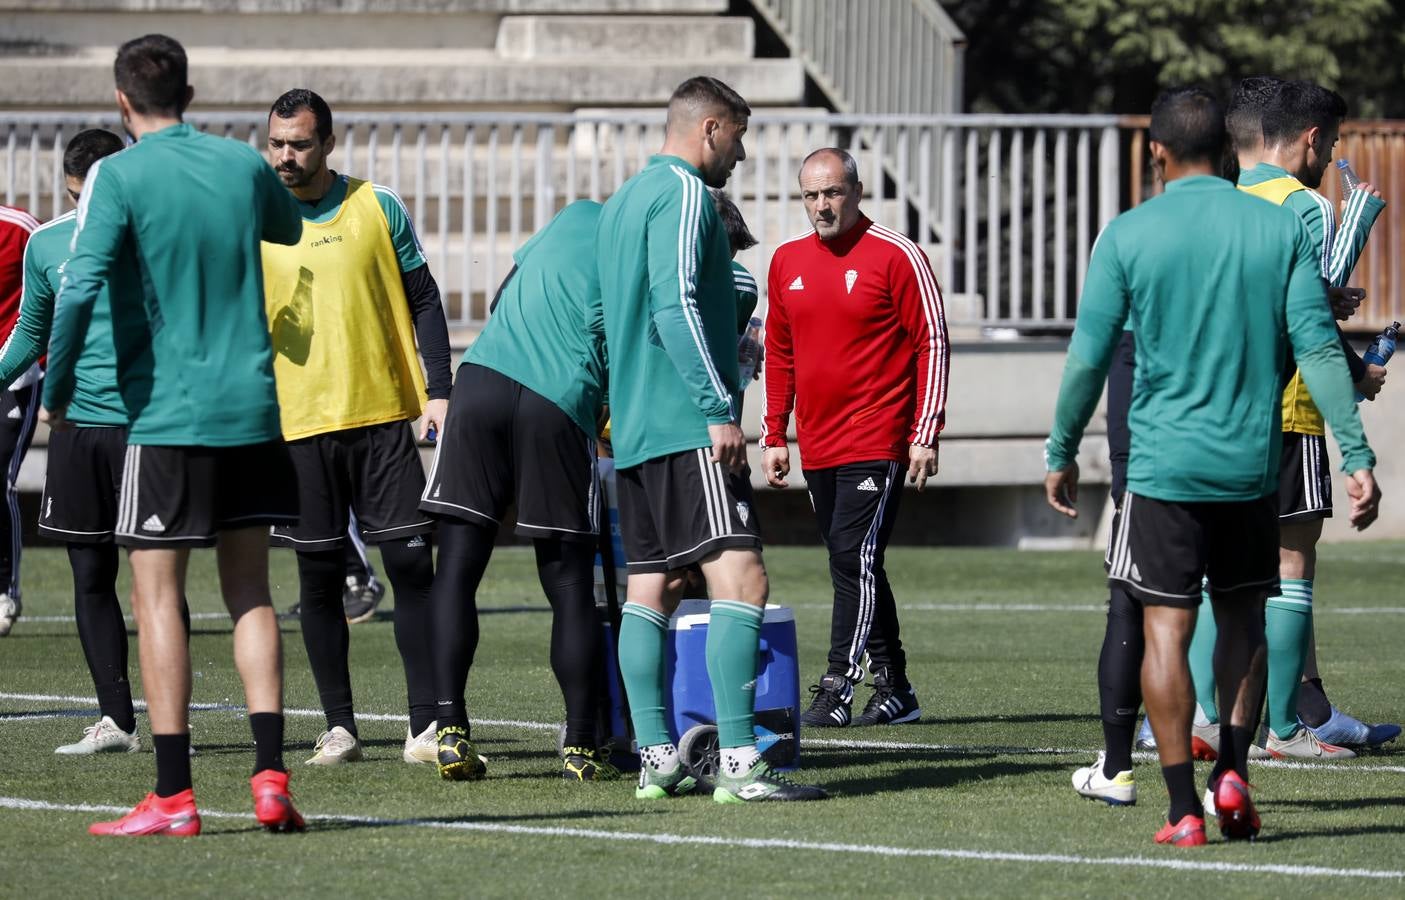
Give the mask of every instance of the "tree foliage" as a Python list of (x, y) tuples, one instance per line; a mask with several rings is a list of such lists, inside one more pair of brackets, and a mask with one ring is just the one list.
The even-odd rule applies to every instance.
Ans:
[(1348, 100), (1353, 117), (1405, 117), (1405, 18), (1405, 0), (1301, 0), (1297, 4), (1254, 0), (940, 0), (966, 34), (968, 42), (965, 77), (966, 109), (975, 112), (1145, 113), (1160, 89), (1175, 84), (1203, 84), (1226, 98), (1239, 78), (1255, 73), (1312, 79), (1340, 91)]

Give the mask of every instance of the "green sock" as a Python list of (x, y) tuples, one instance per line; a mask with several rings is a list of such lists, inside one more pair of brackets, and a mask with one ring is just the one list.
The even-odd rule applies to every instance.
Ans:
[(1297, 706), (1299, 688), (1312, 628), (1312, 605), (1313, 581), (1299, 579), (1282, 579), (1280, 595), (1269, 599), (1266, 604), (1265, 625), (1267, 648), (1267, 714), (1269, 727), (1279, 739), (1289, 737), (1298, 729)]
[(716, 708), (719, 744), (722, 749), (743, 747), (755, 744), (753, 727), (759, 639), (764, 614), (762, 609), (736, 601), (714, 600), (711, 604), (711, 612), (706, 644), (706, 662)]
[(626, 690), (637, 743), (641, 747), (670, 743), (665, 714), (665, 654), (669, 619), (661, 613), (636, 603), (628, 602), (623, 605), (618, 642), (619, 669)]
[(1214, 668), (1214, 654), (1217, 637), (1217, 629), (1213, 608), (1207, 590), (1202, 590), (1202, 603), (1199, 609), (1196, 625), (1189, 648), (1189, 664), (1194, 684), (1196, 699), (1208, 721), (1213, 724), (1219, 722), (1216, 699), (1216, 682)]

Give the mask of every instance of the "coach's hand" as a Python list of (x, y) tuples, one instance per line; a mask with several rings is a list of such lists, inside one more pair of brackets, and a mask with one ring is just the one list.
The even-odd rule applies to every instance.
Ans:
[(1063, 469), (1047, 472), (1045, 483), (1047, 501), (1053, 509), (1071, 518), (1077, 518), (1078, 513), (1075, 507), (1078, 492), (1079, 470), (1076, 461)]
[(1344, 287), (1329, 287), (1327, 291), (1329, 302), (1335, 319), (1339, 321), (1345, 321), (1355, 314), (1366, 295), (1366, 291), (1360, 288)]
[(746, 445), (744, 436), (738, 425), (734, 423), (710, 424), (708, 430), (712, 445), (711, 461), (719, 463), (734, 473), (740, 472), (746, 463)]
[(448, 403), (447, 399), (433, 399), (427, 401), (424, 407), (420, 428), (419, 440), (429, 440), (429, 432), (432, 427), (437, 439), (444, 434), (444, 424), (447, 413)]
[(1371, 469), (1360, 469), (1350, 474), (1346, 481), (1347, 492), (1351, 500), (1350, 525), (1357, 530), (1363, 530), (1371, 525), (1376, 519), (1379, 513), (1379, 504), (1381, 492), (1375, 480)]
[(763, 453), (763, 467), (767, 483), (774, 488), (788, 488), (788, 483), (785, 479), (790, 470), (790, 464), (788, 447), (767, 447)]
[(66, 430), (72, 427), (66, 418), (66, 408), (62, 408), (54, 410), (50, 410), (41, 406), (38, 415), (39, 420), (47, 424), (51, 430)]
[(937, 474), (939, 465), (938, 458), (938, 450), (936, 446), (930, 447), (918, 444), (911, 444), (909, 454), (909, 463), (908, 477), (909, 483), (915, 483), (919, 491), (924, 490), (927, 480)]
[(1355, 383), (1356, 388), (1368, 401), (1374, 401), (1381, 390), (1386, 379), (1387, 369), (1383, 366), (1367, 363), (1366, 372), (1361, 381)]

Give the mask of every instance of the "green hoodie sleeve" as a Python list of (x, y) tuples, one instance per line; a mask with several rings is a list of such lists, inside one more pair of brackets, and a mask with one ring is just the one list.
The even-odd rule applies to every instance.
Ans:
[(25, 248), (23, 267), (23, 293), (18, 319), (9, 337), (0, 349), (0, 385), (9, 385), (29, 368), (43, 355), (48, 342), (53, 315), (55, 294), (37, 254), (34, 250), (36, 242), (31, 239)]
[(680, 172), (680, 190), (662, 193), (651, 209), (646, 226), (650, 313), (662, 347), (679, 373), (694, 407), (703, 415), (709, 425), (730, 423), (736, 419), (733, 397), (715, 365), (698, 308), (699, 263), (703, 252), (705, 213), (713, 211), (701, 179)]
[(1074, 462), (1084, 431), (1100, 399), (1115, 348), (1122, 335), (1129, 314), (1130, 298), (1124, 274), (1117, 256), (1113, 226), (1109, 225), (1095, 245), (1090, 261), (1056, 406), (1054, 426), (1045, 446), (1046, 468), (1055, 472)]
[(1374, 223), (1385, 206), (1385, 201), (1372, 196), (1364, 190), (1352, 190), (1348, 199), (1345, 211), (1334, 238), (1329, 256), (1327, 278), (1332, 287), (1341, 287), (1347, 284), (1358, 261)]

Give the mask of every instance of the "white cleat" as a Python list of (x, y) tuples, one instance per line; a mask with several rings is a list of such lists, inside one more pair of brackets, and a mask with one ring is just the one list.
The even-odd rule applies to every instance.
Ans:
[(1354, 758), (1356, 754), (1349, 749), (1321, 741), (1309, 728), (1300, 725), (1290, 738), (1280, 739), (1270, 730), (1264, 748), (1268, 755), (1274, 758), (1337, 760)]
[(1090, 799), (1096, 799), (1115, 806), (1135, 805), (1136, 800), (1136, 790), (1132, 770), (1119, 771), (1111, 780), (1104, 775), (1105, 751), (1100, 751), (1094, 765), (1077, 769), (1072, 777), (1073, 786), (1080, 795)]
[(437, 764), (438, 757), (437, 721), (430, 723), (426, 729), (419, 735), (413, 735), (407, 725), (407, 735), (404, 745), (402, 757), (406, 763), (417, 764)]
[(0, 637), (8, 636), (14, 624), (20, 617), (22, 605), (18, 598), (12, 598), (6, 593), (0, 593)]
[(136, 752), (140, 750), (140, 740), (137, 734), (124, 732), (109, 716), (103, 716), (98, 722), (85, 728), (83, 738), (76, 742), (58, 747), (54, 753), (62, 755), (89, 755), (108, 752)]
[(304, 762), (309, 765), (336, 765), (347, 762), (362, 760), (362, 748), (359, 739), (341, 726), (335, 726), (330, 730), (321, 734), (316, 743), (314, 756)]

